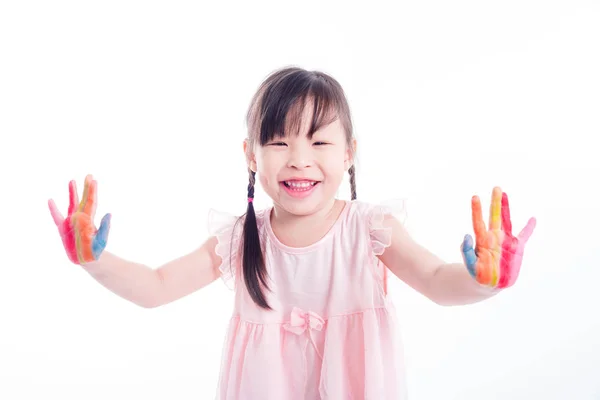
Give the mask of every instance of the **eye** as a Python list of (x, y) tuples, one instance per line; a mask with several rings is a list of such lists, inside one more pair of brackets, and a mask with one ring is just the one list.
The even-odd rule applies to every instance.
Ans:
[(329, 144), (330, 143), (319, 141), (317, 142), (316, 142), (313, 144), (320, 146)]
[(282, 142), (273, 142), (268, 145), (272, 146), (286, 146), (286, 143)]

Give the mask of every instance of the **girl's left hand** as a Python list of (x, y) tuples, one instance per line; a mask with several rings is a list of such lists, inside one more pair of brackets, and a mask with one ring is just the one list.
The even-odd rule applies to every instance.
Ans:
[(536, 224), (535, 218), (531, 218), (517, 237), (513, 236), (507, 195), (499, 187), (493, 189), (490, 211), (489, 230), (486, 229), (483, 219), (480, 200), (476, 195), (472, 197), (472, 219), (476, 242), (474, 249), (471, 235), (466, 235), (461, 247), (464, 262), (469, 272), (480, 284), (501, 289), (510, 287), (515, 283), (520, 271), (525, 245), (532, 234)]

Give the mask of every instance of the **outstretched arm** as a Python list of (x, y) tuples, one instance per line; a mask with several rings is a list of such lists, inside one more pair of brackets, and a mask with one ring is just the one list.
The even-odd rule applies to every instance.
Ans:
[(480, 284), (471, 276), (463, 263), (447, 263), (415, 241), (408, 233), (402, 224), (392, 216), (387, 216), (384, 222), (384, 226), (392, 229), (392, 243), (379, 258), (390, 270), (396, 276), (417, 291), (436, 303), (442, 305), (458, 305), (474, 303), (488, 298), (494, 295), (496, 291)]
[(215, 254), (216, 238), (211, 237), (200, 247), (194, 251), (184, 256), (169, 262), (156, 269), (151, 268), (145, 265), (125, 260), (111, 253), (104, 251), (98, 260), (81, 265), (93, 278), (106, 288), (121, 297), (145, 308), (151, 308), (161, 306), (186, 296), (210, 284), (220, 276), (218, 268), (220, 257)]
[(463, 263), (447, 263), (414, 241), (403, 226), (393, 217), (387, 217), (384, 223), (387, 228), (392, 228), (392, 243), (380, 257), (381, 261), (398, 277), (423, 295), (440, 305), (461, 305), (479, 302), (493, 296), (503, 289), (513, 285), (519, 274), (525, 245), (534, 230), (536, 221), (533, 217), (517, 237), (513, 237), (507, 196), (498, 188), (494, 188), (490, 210), (490, 230), (486, 231), (482, 216), (479, 198), (474, 195), (472, 202), (473, 224), (477, 243), (474, 249), (471, 236), (465, 236), (461, 249), (463, 256)]
[(145, 265), (125, 260), (105, 251), (110, 227), (111, 215), (107, 214), (103, 217), (99, 229), (93, 224), (97, 201), (97, 183), (89, 174), (85, 180), (85, 184), (81, 203), (79, 200), (74, 180), (69, 183), (69, 207), (66, 219), (61, 215), (53, 200), (49, 200), (48, 205), (68, 257), (73, 263), (80, 266), (102, 285), (121, 297), (145, 308), (157, 307), (183, 297), (209, 284), (220, 276), (219, 266), (222, 259), (214, 252), (218, 240), (214, 237), (209, 238), (199, 248), (154, 270)]

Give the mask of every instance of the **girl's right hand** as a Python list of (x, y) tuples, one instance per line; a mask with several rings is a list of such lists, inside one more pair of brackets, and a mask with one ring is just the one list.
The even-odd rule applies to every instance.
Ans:
[(111, 214), (106, 214), (102, 219), (99, 229), (95, 228), (94, 221), (97, 198), (97, 183), (89, 174), (85, 179), (83, 198), (79, 203), (75, 181), (69, 182), (69, 205), (67, 217), (63, 217), (52, 199), (48, 200), (48, 205), (69, 259), (75, 264), (82, 265), (97, 260), (105, 249), (110, 228)]

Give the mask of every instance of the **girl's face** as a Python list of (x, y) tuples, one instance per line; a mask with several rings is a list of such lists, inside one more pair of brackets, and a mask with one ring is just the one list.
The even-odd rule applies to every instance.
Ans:
[[(257, 145), (254, 153), (249, 154), (249, 167), (256, 172), (262, 187), (280, 209), (294, 215), (309, 215), (333, 204), (337, 192), (345, 173), (351, 165), (351, 150), (347, 145), (346, 135), (338, 119), (317, 131), (310, 140), (307, 135), (311, 118), (311, 107), (305, 107), (300, 134), (292, 134), (282, 138), (275, 138), (263, 146)], [(244, 149), (248, 150), (245, 142)]]

